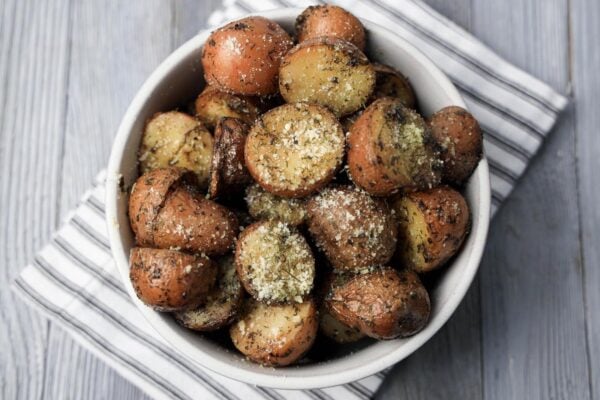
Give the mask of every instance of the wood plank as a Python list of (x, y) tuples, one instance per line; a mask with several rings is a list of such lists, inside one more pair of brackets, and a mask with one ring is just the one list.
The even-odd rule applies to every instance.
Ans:
[[(65, 215), (77, 202), (82, 193), (88, 188), (97, 172), (105, 166), (117, 127), (129, 103), (143, 82), (155, 68), (178, 44), (173, 27), (175, 3), (156, 0), (151, 3), (110, 1), (103, 2), (87, 1), (74, 3), (73, 23), (72, 52), (69, 80), (69, 97), (66, 121), (66, 134), (62, 190), (64, 195), (60, 205), (60, 214)], [(57, 366), (46, 371), (45, 390), (49, 398), (97, 399), (129, 399), (148, 398), (143, 392), (79, 346), (61, 329), (52, 325), (49, 333), (48, 352), (48, 364)], [(198, 21), (201, 25), (207, 19), (201, 14), (197, 14)], [(209, 9), (199, 8), (205, 13)]]
[[(395, 366), (377, 393), (377, 399), (480, 399), (482, 395), (480, 331), (481, 325), (479, 279), (476, 280), (454, 315), (435, 337), (409, 358)], [(442, 0), (426, 0), (428, 4), (441, 13), (469, 30), (471, 9), (469, 0), (449, 2)]]
[[(579, 218), (576, 192), (575, 155), (575, 136), (573, 126), (573, 113), (571, 108), (551, 135), (515, 191), (495, 218), (481, 272), (484, 396), (488, 400), (517, 398), (536, 399), (590, 399), (585, 340), (585, 327), (581, 269), (578, 265), (579, 251)], [(561, 90), (566, 91), (569, 85), (567, 0), (503, 1), (484, 0), (473, 3), (472, 31), (510, 60)]]
[(4, 173), (0, 175), (0, 201), (3, 211), (0, 215), (0, 259), (3, 266), (0, 271), (0, 380), (0, 399), (39, 399), (43, 394), (44, 350), (48, 323), (23, 303), (9, 290), (9, 286), (22, 267), (31, 260), (33, 254), (50, 236), (57, 224), (56, 204), (61, 200), (59, 184), (64, 125), (64, 114), (67, 85), (68, 63), (69, 1), (58, 0), (51, 3), (19, 0), (0, 1), (0, 167)]
[(600, 250), (597, 246), (600, 242), (600, 209), (597, 204), (600, 197), (600, 187), (598, 183), (598, 176), (600, 145), (597, 132), (600, 125), (600, 117), (597, 97), (600, 90), (600, 80), (598, 73), (600, 66), (600, 55), (597, 50), (597, 39), (600, 35), (600, 27), (598, 23), (600, 16), (600, 3), (578, 0), (570, 1), (571, 11), (572, 59), (573, 89), (577, 99), (575, 116), (577, 165), (578, 169), (578, 187), (581, 223), (582, 259), (576, 261), (583, 266), (584, 287), (591, 387), (592, 398), (600, 400), (600, 317), (598, 313), (600, 306)]

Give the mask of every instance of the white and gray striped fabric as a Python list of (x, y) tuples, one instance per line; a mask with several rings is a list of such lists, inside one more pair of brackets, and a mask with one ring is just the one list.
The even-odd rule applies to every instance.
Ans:
[[(153, 397), (163, 399), (350, 399), (366, 399), (371, 397), (383, 380), (385, 372), (343, 386), (309, 391), (287, 391), (262, 388), (237, 382), (208, 371), (177, 352), (154, 332), (130, 300), (124, 288), (110, 254), (104, 218), (104, 181), (100, 177), (65, 224), (14, 283), (14, 288), (24, 299), (67, 330), (83, 345)], [(490, 165), (493, 195), (493, 210), (497, 208), (510, 192), (567, 102), (565, 98), (543, 83), (506, 62), (466, 32), (417, 0), (373, 0), (360, 2), (347, 0), (336, 2), (361, 17), (388, 27), (419, 47), (450, 76), (463, 95), (468, 106), (480, 122), (485, 132), (485, 147)], [(212, 26), (254, 11), (287, 6), (304, 7), (312, 2), (295, 0), (226, 1), (224, 8), (214, 13), (209, 20)]]

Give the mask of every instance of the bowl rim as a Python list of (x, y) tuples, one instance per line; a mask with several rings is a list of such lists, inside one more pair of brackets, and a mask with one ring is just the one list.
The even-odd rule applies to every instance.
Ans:
[[(286, 389), (309, 389), (335, 386), (358, 380), (375, 374), (407, 357), (429, 340), (451, 317), (466, 294), (478, 270), (485, 246), (490, 220), (491, 194), (488, 164), (485, 154), (474, 173), (477, 180), (479, 189), (477, 193), (479, 204), (477, 219), (478, 224), (472, 226), (471, 235), (475, 235), (473, 245), (462, 274), (462, 278), (440, 308), (437, 316), (429, 322), (425, 329), (410, 338), (396, 350), (353, 369), (343, 369), (331, 374), (312, 376), (276, 376), (239, 368), (227, 362), (205, 354), (201, 361), (194, 357), (193, 361), (214, 372), (241, 382), (273, 388)], [(125, 252), (118, 225), (114, 223), (118, 218), (118, 199), (121, 194), (119, 189), (120, 173), (120, 165), (130, 133), (140, 111), (154, 89), (182, 59), (202, 45), (213, 28), (209, 28), (201, 31), (172, 52), (152, 73), (139, 89), (123, 117), (112, 146), (106, 176), (106, 220), (110, 246), (113, 257), (127, 291), (142, 314), (155, 331), (173, 346), (176, 351), (190, 350), (194, 352), (203, 351), (189, 343), (183, 338), (170, 335), (168, 328), (153, 310), (140, 303), (129, 281), (129, 262), (124, 256)], [(373, 22), (360, 18), (366, 29), (395, 42), (435, 78), (436, 82), (448, 95), (456, 105), (466, 108), (464, 101), (456, 88), (445, 74), (426, 56), (412, 44), (392, 31)], [(274, 19), (294, 17), (301, 12), (302, 8), (284, 8), (280, 9), (246, 14), (246, 16), (261, 16)]]

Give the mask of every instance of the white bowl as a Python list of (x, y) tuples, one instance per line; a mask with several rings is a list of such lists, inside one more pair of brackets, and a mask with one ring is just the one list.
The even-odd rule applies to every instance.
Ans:
[[(328, 387), (346, 383), (374, 374), (402, 360), (420, 347), (435, 334), (452, 315), (467, 291), (477, 271), (486, 240), (490, 211), (490, 190), (487, 160), (482, 160), (469, 182), (464, 193), (470, 206), (472, 215), (472, 229), (460, 253), (446, 269), (441, 279), (431, 293), (432, 309), (430, 322), (422, 331), (410, 338), (376, 342), (364, 348), (325, 362), (275, 369), (262, 367), (247, 361), (239, 353), (228, 350), (196, 333), (179, 326), (170, 315), (155, 312), (140, 302), (135, 294), (129, 279), (128, 255), (135, 242), (127, 219), (127, 196), (120, 193), (119, 182), (121, 176), (127, 188), (138, 178), (136, 154), (146, 120), (156, 112), (169, 110), (181, 105), (183, 100), (192, 100), (203, 86), (201, 59), (201, 49), (210, 32), (203, 31), (178, 48), (156, 69), (139, 90), (124, 116), (113, 145), (108, 168), (106, 217), (112, 251), (124, 284), (136, 305), (156, 331), (176, 349), (206, 368), (228, 377), (251, 384), (281, 389), (300, 389)], [(425, 56), (413, 46), (392, 32), (368, 21), (363, 21), (368, 33), (370, 55), (377, 61), (392, 65), (408, 76), (417, 94), (420, 108), (426, 116), (447, 105), (466, 106), (457, 90), (445, 75)], [(276, 21), (291, 33), (296, 16), (303, 10), (281, 9), (258, 14)]]

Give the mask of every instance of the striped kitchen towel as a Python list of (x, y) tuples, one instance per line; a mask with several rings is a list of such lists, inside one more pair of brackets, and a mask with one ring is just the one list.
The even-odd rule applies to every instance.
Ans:
[[(372, 397), (384, 378), (385, 372), (343, 386), (305, 391), (290, 391), (267, 389), (237, 382), (206, 370), (176, 351), (153, 331), (128, 297), (110, 254), (104, 216), (104, 182), (100, 177), (95, 185), (83, 198), (81, 203), (45, 248), (40, 251), (31, 265), (26, 267), (14, 284), (15, 290), (28, 302), (65, 328), (83, 345), (153, 397), (163, 399), (350, 399), (366, 399)], [(510, 192), (567, 102), (565, 98), (543, 83), (506, 62), (477, 40), (418, 0), (371, 0), (366, 2), (350, 1), (336, 2), (356, 14), (390, 28), (420, 48), (450, 76), (463, 95), (468, 106), (480, 122), (485, 132), (485, 147), (490, 165), (494, 211)], [(254, 11), (288, 6), (305, 7), (311, 2), (297, 0), (227, 1), (225, 7), (210, 16), (210, 23), (215, 25)]]

